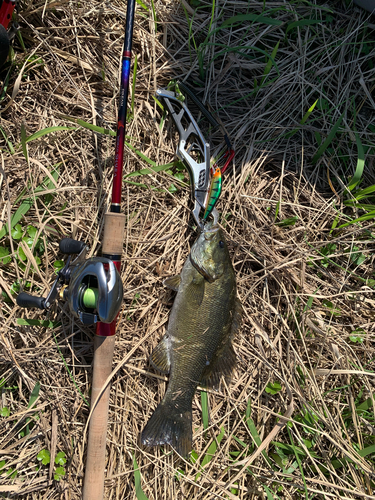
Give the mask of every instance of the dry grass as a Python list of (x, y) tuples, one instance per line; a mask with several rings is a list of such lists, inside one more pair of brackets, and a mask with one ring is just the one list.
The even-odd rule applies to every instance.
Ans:
[[(233, 385), (209, 396), (210, 419), (208, 431), (203, 430), (199, 391), (193, 405), (194, 449), (199, 457), (195, 464), (181, 460), (168, 449), (144, 449), (138, 445), (138, 435), (165, 392), (166, 381), (148, 368), (148, 356), (164, 332), (173, 298), (162, 286), (163, 277), (179, 273), (195, 235), (191, 228), (189, 189), (181, 185), (174, 195), (167, 190), (175, 178), (164, 172), (129, 178), (123, 189), (123, 209), (128, 218), (124, 243), (122, 275), (126, 293), (118, 324), (110, 409), (106, 495), (108, 499), (136, 498), (133, 454), (141, 472), (143, 490), (149, 499), (276, 498), (375, 498), (374, 459), (374, 299), (372, 282), (374, 238), (372, 219), (332, 231), (336, 217), (338, 226), (365, 211), (346, 207), (348, 181), (355, 171), (358, 157), (356, 130), (367, 158), (361, 188), (375, 184), (373, 165), (374, 145), (374, 25), (364, 12), (341, 3), (327, 4), (266, 2), (264, 16), (280, 20), (280, 26), (245, 21), (221, 27), (223, 20), (243, 13), (262, 13), (263, 3), (218, 0), (214, 5), (210, 39), (204, 44), (211, 21), (211, 7), (200, 9), (190, 26), (179, 3), (156, 1), (157, 31), (151, 13), (137, 6), (133, 49), (138, 58), (134, 116), (127, 131), (133, 145), (158, 165), (172, 162), (176, 144), (169, 119), (159, 129), (160, 111), (151, 96), (174, 77), (205, 85), (200, 97), (219, 115), (233, 141), (237, 156), (231, 173), (227, 173), (219, 206), (238, 279), (238, 291), (244, 307), (244, 322), (235, 346), (240, 361)], [(123, 40), (125, 5), (118, 0), (108, 3), (91, 0), (87, 2), (23, 2), (20, 18), (26, 54), (17, 43), (14, 67), (2, 106), (1, 126), (14, 151), (1, 141), (1, 227), (25, 200), (58, 165), (57, 185), (44, 188), (20, 223), (24, 231), (33, 224), (45, 246), (40, 250), (41, 266), (35, 271), (29, 258), (24, 266), (15, 256), (21, 244), (4, 235), (0, 246), (10, 248), (12, 262), (0, 266), (0, 287), (11, 298), (1, 303), (0, 350), (1, 407), (9, 408), (11, 415), (0, 417), (0, 460), (6, 461), (1, 476), (0, 497), (34, 499), (80, 499), (85, 459), (85, 425), (89, 410), (82, 396), (89, 399), (93, 332), (72, 319), (64, 303), (56, 305), (45, 315), (19, 309), (10, 290), (14, 283), (30, 283), (34, 293), (46, 295), (53, 280), (53, 262), (60, 258), (57, 241), (66, 235), (87, 241), (94, 254), (100, 250), (103, 215), (109, 203), (114, 145), (113, 138), (81, 128), (49, 134), (28, 143), (28, 162), (20, 145), (22, 122), (28, 135), (55, 125), (75, 126), (68, 117), (114, 130), (117, 111), (119, 61)], [(53, 481), (53, 466), (38, 466), (37, 454), (44, 449), (66, 452), (66, 477)], [(197, 478), (202, 459), (222, 427), (225, 433), (214, 456)], [(127, 147), (125, 173), (147, 167), (147, 163)], [(275, 62), (261, 88), (254, 93), (254, 78), (260, 86), (267, 63), (262, 50), (270, 54), (279, 41)], [(317, 161), (311, 161), (319, 148), (343, 113), (339, 131)], [(48, 319), (59, 323), (54, 328), (20, 325), (17, 318)], [(320, 19), (322, 24), (286, 28), (300, 19)], [(38, 381), (42, 386), (34, 406), (28, 409), (31, 392)], [(319, 103), (305, 124), (298, 124), (317, 98)], [(265, 389), (279, 380), (281, 390), (272, 395)], [(355, 260), (353, 246), (366, 258), (362, 264)], [(201, 74), (195, 44), (199, 49), (205, 74)], [(221, 138), (213, 134), (209, 139), (218, 148)], [(10, 468), (18, 470), (15, 479), (5, 474)], [(193, 8), (183, 1), (191, 22)], [(354, 330), (363, 342), (349, 340)], [(274, 224), (294, 217), (293, 223)]]

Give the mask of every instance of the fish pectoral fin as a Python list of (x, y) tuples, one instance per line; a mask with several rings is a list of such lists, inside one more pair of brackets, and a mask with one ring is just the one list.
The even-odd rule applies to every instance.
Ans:
[(171, 277), (166, 278), (163, 282), (163, 285), (177, 292), (181, 281), (181, 279), (180, 275), (176, 275)]
[(169, 374), (170, 370), (170, 349), (169, 347), (170, 343), (168, 331), (159, 343), (155, 348), (152, 353), (150, 357), (150, 362), (154, 368), (164, 374)]
[(219, 347), (209, 365), (204, 370), (200, 383), (201, 386), (217, 390), (219, 388), (222, 375), (228, 384), (229, 383), (236, 364), (236, 357), (230, 336), (226, 343)]

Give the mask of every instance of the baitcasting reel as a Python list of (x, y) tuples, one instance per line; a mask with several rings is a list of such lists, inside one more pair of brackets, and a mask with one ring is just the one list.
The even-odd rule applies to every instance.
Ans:
[[(73, 315), (81, 320), (83, 324), (90, 325), (98, 322), (111, 323), (116, 317), (121, 307), (123, 296), (123, 285), (119, 274), (113, 262), (107, 258), (99, 257), (86, 258), (88, 248), (85, 243), (68, 238), (64, 238), (59, 244), (60, 252), (69, 255), (66, 265), (59, 273), (47, 297), (36, 297), (24, 292), (20, 293), (17, 298), (17, 303), (20, 307), (31, 308), (48, 309), (57, 298), (67, 301)], [(71, 254), (79, 255), (71, 262)]]

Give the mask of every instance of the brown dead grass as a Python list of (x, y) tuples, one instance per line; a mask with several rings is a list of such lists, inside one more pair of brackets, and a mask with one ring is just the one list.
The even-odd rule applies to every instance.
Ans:
[[(199, 392), (193, 406), (194, 448), (200, 458), (194, 466), (167, 450), (139, 447), (138, 435), (165, 392), (166, 379), (152, 372), (146, 360), (165, 330), (173, 296), (161, 286), (163, 277), (179, 273), (195, 237), (191, 227), (189, 189), (182, 186), (175, 195), (166, 191), (173, 179), (165, 172), (128, 179), (145, 185), (123, 184), (123, 210), (128, 218), (124, 241), (122, 276), (125, 288), (124, 303), (118, 323), (109, 419), (106, 499), (135, 499), (133, 454), (140, 468), (144, 493), (151, 499), (267, 498), (267, 486), (276, 498), (305, 498), (305, 484), (311, 498), (374, 498), (374, 460), (355, 451), (373, 443), (374, 419), (356, 412), (354, 407), (374, 394), (374, 291), (364, 280), (373, 276), (373, 239), (363, 228), (372, 229), (372, 221), (330, 233), (336, 215), (342, 224), (351, 213), (342, 206), (345, 182), (355, 169), (357, 155), (350, 101), (357, 105), (356, 127), (365, 145), (374, 144), (374, 135), (368, 127), (373, 115), (373, 44), (369, 54), (356, 53), (349, 41), (363, 42), (366, 13), (334, 4), (334, 21), (317, 36), (313, 27), (286, 41), (280, 27), (259, 25), (244, 32), (239, 26), (218, 30), (204, 57), (207, 64), (225, 47), (260, 45), (269, 53), (281, 41), (277, 60), (280, 77), (254, 95), (228, 106), (253, 90), (255, 77), (260, 84), (266, 63), (262, 54), (253, 61), (230, 51), (210, 65), (201, 97), (219, 114), (236, 148), (234, 167), (226, 176), (219, 207), (237, 274), (238, 290), (244, 309), (243, 327), (235, 345), (239, 361), (234, 385), (209, 395), (210, 429), (203, 431)], [(14, 258), (9, 265), (0, 267), (0, 286), (14, 302), (1, 302), (0, 351), (1, 375), (6, 381), (0, 405), (10, 408), (10, 417), (0, 417), (0, 459), (19, 472), (14, 480), (1, 475), (0, 493), (6, 498), (49, 499), (80, 499), (85, 459), (84, 429), (89, 411), (79, 392), (89, 399), (93, 332), (72, 319), (64, 304), (57, 304), (45, 315), (17, 308), (9, 289), (16, 280), (31, 282), (35, 293), (46, 294), (53, 280), (53, 262), (60, 258), (57, 241), (65, 235), (89, 242), (93, 254), (100, 251), (103, 216), (110, 200), (114, 139), (79, 127), (74, 131), (53, 133), (28, 144), (29, 163), (18, 146), (12, 155), (1, 141), (1, 225), (8, 221), (24, 188), (31, 194), (56, 163), (60, 167), (52, 204), (40, 196), (21, 223), (35, 225), (46, 243), (40, 270), (22, 269)], [(22, 69), (26, 57), (17, 45), (16, 63), (1, 116), (1, 126), (14, 146), (20, 144), (22, 122), (29, 135), (52, 125), (72, 125), (67, 116), (114, 130), (117, 111), (119, 60), (122, 48), (125, 10), (123, 2), (24, 2), (20, 20), (28, 53), (38, 57)], [(137, 6), (133, 48), (138, 60), (134, 118), (126, 130), (134, 146), (159, 165), (173, 160), (176, 143), (169, 119), (159, 130), (160, 112), (151, 95), (174, 77), (199, 81), (197, 54), (188, 42), (189, 28), (179, 3), (157, 1), (158, 32), (148, 13)], [(48, 465), (36, 470), (38, 452), (43, 449), (63, 451), (67, 454), (66, 475), (60, 482), (53, 481)], [(345, 109), (344, 133), (315, 166), (310, 162), (317, 149), (314, 131), (325, 137)], [(325, 8), (266, 2), (266, 8), (280, 8), (277, 18), (286, 23), (313, 14), (325, 17)], [(213, 28), (221, 25), (220, 15), (232, 16), (249, 11), (261, 13), (260, 2), (217, 1)], [(284, 134), (294, 129), (312, 103), (321, 96), (327, 99), (328, 110), (317, 111), (317, 119), (289, 139)], [(295, 445), (302, 449), (299, 468), (295, 456), (288, 455), (284, 472), (271, 457), (277, 452), (273, 442), (291, 444), (290, 432)], [(198, 465), (221, 427), (226, 431), (217, 452), (197, 480)], [(210, 19), (208, 10), (202, 10), (191, 25), (198, 44), (203, 41)], [(17, 325), (18, 318), (47, 318), (62, 324), (54, 329)], [(127, 147), (125, 173), (131, 173), (148, 165)], [(258, 450), (244, 416), (250, 400), (252, 418), (263, 445)], [(356, 269), (346, 252), (356, 244), (368, 259)], [(330, 242), (337, 246), (330, 258), (342, 267), (325, 265), (319, 252)], [(348, 336), (359, 327), (367, 333), (365, 343), (351, 343)], [(37, 381), (42, 385), (35, 407), (28, 409), (30, 394)], [(264, 392), (268, 382), (281, 381), (282, 390), (274, 396)], [(283, 227), (273, 224), (279, 202), (278, 221), (297, 216), (295, 224)], [(362, 187), (375, 183), (369, 157)], [(301, 414), (312, 414), (313, 433), (301, 423)], [(17, 251), (17, 242), (4, 238), (0, 243)], [(344, 457), (351, 460), (335, 470), (333, 462)], [(20, 439), (20, 431), (32, 422), (30, 434)], [(221, 139), (212, 134), (210, 141), (218, 147)], [(235, 464), (229, 452), (241, 451)], [(335, 193), (330, 190), (327, 173), (333, 181)], [(266, 450), (272, 467), (260, 452)], [(339, 155), (347, 156), (346, 169)], [(328, 299), (339, 314), (326, 305)], [(314, 441), (309, 451), (306, 439)]]

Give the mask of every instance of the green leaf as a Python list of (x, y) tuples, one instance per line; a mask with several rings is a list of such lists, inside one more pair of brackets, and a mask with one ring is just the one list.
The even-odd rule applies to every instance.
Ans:
[(60, 481), (61, 478), (65, 476), (66, 472), (64, 468), (62, 467), (57, 467), (55, 471), (54, 478), (56, 481)]
[(23, 230), (20, 224), (17, 224), (11, 231), (11, 235), (13, 239), (18, 240), (20, 240), (21, 239), (23, 234)]
[(42, 462), (43, 465), (48, 465), (50, 462), (50, 454), (49, 450), (45, 449), (44, 449), (40, 451), (37, 456), (37, 460)]
[(351, 249), (347, 250), (346, 253), (350, 253), (350, 260), (357, 266), (359, 266), (366, 260), (366, 256), (362, 253), (360, 252), (359, 247), (355, 246), (352, 246)]
[(10, 470), (9, 468), (7, 472), (6, 470), (6, 475), (11, 479), (15, 479), (16, 475), (17, 477), (18, 471), (16, 469), (12, 468), (10, 468)]
[(292, 216), (294, 217), (287, 218), (275, 223), (275, 225), (282, 227), (291, 226), (295, 225), (296, 221), (300, 218), (297, 216)]
[(11, 261), (11, 257), (9, 257), (10, 252), (9, 248), (4, 247), (0, 247), (0, 264), (6, 265), (7, 264)]
[(173, 183), (169, 186), (168, 191), (172, 193), (176, 193), (178, 190), (178, 189)]
[(182, 172), (176, 172), (174, 175), (175, 178), (181, 181), (184, 181), (185, 179), (185, 174)]
[(269, 382), (264, 390), (268, 393), (272, 395), (276, 394), (279, 392), (280, 392), (282, 386), (281, 386), (280, 382), (277, 382), (277, 381), (273, 383)]
[(65, 264), (63, 260), (56, 260), (53, 265), (55, 272), (57, 272), (61, 270), (61, 268), (62, 270)]
[(26, 262), (27, 258), (25, 254), (23, 249), (20, 246), (18, 249), (18, 254), (19, 258), (22, 262)]
[(3, 469), (4, 465), (5, 467), (6, 462), (7, 461), (4, 460), (0, 461), (0, 470)]
[(27, 227), (27, 232), (31, 239), (32, 238), (34, 240), (37, 234), (37, 230), (33, 225), (32, 227), (31, 225)]
[(138, 500), (149, 500), (147, 496), (144, 493), (141, 484), (141, 476), (135, 456), (133, 456), (134, 477), (135, 484), (136, 496)]
[(0, 416), (3, 417), (8, 417), (10, 414), (10, 409), (8, 407), (4, 407), (2, 408), (1, 408), (0, 412)]
[(251, 21), (259, 23), (268, 25), (279, 26), (284, 23), (281, 21), (276, 19), (270, 18), (255, 14), (240, 14), (227, 19), (220, 27), (220, 28), (224, 27), (238, 23), (242, 23), (245, 21)]
[(45, 320), (34, 319), (16, 318), (16, 323), (21, 326), (40, 326), (46, 328), (55, 328), (61, 325), (61, 322), (57, 321)]
[(289, 24), (286, 30), (286, 34), (293, 29), (299, 27), (307, 26), (312, 25), (322, 24), (325, 21), (320, 20), (308, 19), (303, 19), (305, 20), (296, 21)]
[(353, 330), (350, 336), (349, 337), (350, 341), (354, 342), (355, 343), (363, 343), (365, 339), (366, 335), (366, 333), (364, 329), (360, 328)]
[(65, 457), (67, 457), (66, 456), (65, 452), (61, 451), (59, 452), (58, 452), (55, 458), (55, 463), (59, 465), (64, 465), (66, 462), (67, 461)]
[(340, 126), (345, 113), (345, 111), (339, 118), (323, 143), (318, 149), (312, 159), (312, 163), (317, 163), (317, 162), (324, 153), (334, 138)]
[(31, 249), (32, 245), (33, 247), (34, 240), (28, 236), (24, 236), (22, 239), (23, 242)]

